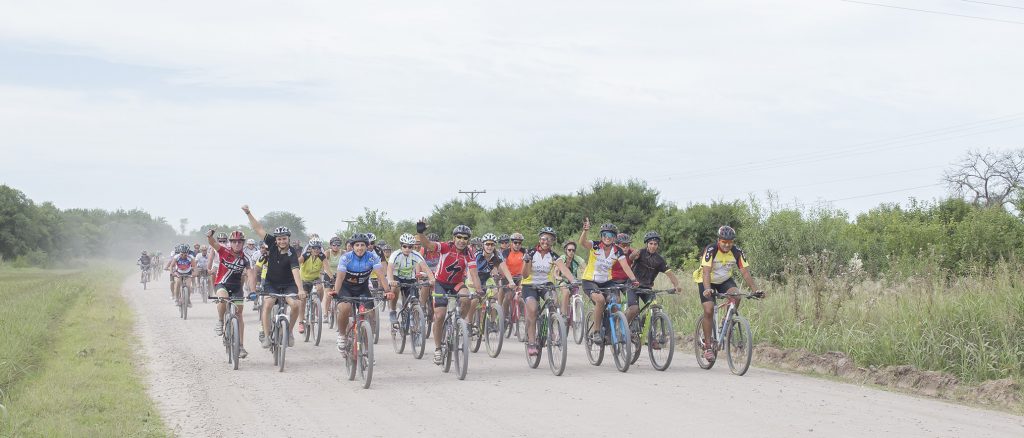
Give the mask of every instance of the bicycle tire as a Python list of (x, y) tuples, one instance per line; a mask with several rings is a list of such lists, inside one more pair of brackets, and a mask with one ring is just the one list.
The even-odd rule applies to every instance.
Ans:
[(410, 336), (410, 340), (414, 358), (420, 360), (423, 356), (425, 351), (426, 333), (426, 322), (423, 308), (418, 305), (413, 305), (410, 317), (409, 328)]
[(357, 326), (352, 326), (350, 331), (346, 334), (347, 346), (347, 350), (344, 355), (347, 377), (349, 381), (354, 381), (357, 373), (357, 365), (356, 363), (359, 352), (358, 346), (354, 332), (358, 330)]
[[(671, 320), (665, 313), (659, 311), (652, 314), (650, 325), (648, 329), (647, 338), (649, 357), (653, 368), (659, 371), (665, 371), (670, 365), (674, 354), (675, 344), (675, 336)], [(653, 347), (657, 345), (657, 350)]]
[[(379, 337), (381, 316), (381, 306), (374, 305), (374, 314), (370, 324), (372, 333), (373, 343), (376, 344), (379, 342)], [(385, 305), (382, 302), (381, 305)]]
[(271, 332), (264, 335), (269, 336), (271, 340), (271, 344), (270, 351), (272, 355), (273, 359), (273, 364), (275, 367), (279, 365), (279, 360), (278, 349), (280, 344), (279, 335), (277, 332), (277, 325), (272, 323)]
[(582, 323), (583, 315), (583, 299), (577, 295), (572, 298), (572, 305), (570, 309), (572, 322), (571, 323), (573, 334), (573, 340), (577, 345), (581, 344), (586, 333), (586, 329)]
[(225, 321), (221, 323), (222, 327), (222, 333), (221, 337), (223, 346), (224, 346), (228, 364), (232, 364), (232, 353), (231, 330), (230, 317), (225, 315)]
[(469, 334), (468, 323), (460, 318), (457, 322), (455, 344), (455, 349), (453, 353), (454, 357), (456, 376), (459, 380), (464, 380), (468, 371), (469, 347)]
[[(696, 319), (696, 327), (694, 337), (694, 349), (697, 362), (699, 367), (706, 370), (711, 369), (714, 365), (715, 361), (713, 360), (709, 361), (704, 358), (704, 353), (705, 345), (704, 343), (703, 314)], [(712, 334), (711, 338), (714, 339), (714, 324), (712, 324)]]
[(452, 322), (446, 318), (444, 324), (442, 334), (442, 340), (441, 344), (442, 352), (443, 372), (447, 373), (450, 371), (452, 363), (452, 351), (454, 347), (454, 330)]
[(629, 325), (630, 331), (631, 351), (630, 364), (635, 364), (644, 350), (642, 348), (643, 344), (641, 338), (641, 329), (639, 321), (644, 315), (638, 315)]
[(229, 329), (231, 334), (230, 339), (230, 361), (233, 362), (233, 370), (238, 370), (239, 366), (239, 358), (241, 346), (239, 327), (239, 320), (233, 316), (229, 318)]
[(288, 324), (286, 320), (282, 319), (278, 321), (279, 336), (281, 343), (278, 350), (279, 360), (278, 366), (279, 368), (279, 372), (284, 372), (286, 353), (288, 346), (288, 340), (290, 336), (288, 328)]
[(543, 345), (542, 336), (542, 328), (547, 317), (539, 314), (535, 322), (536, 329), (535, 333), (537, 342), (538, 354), (535, 356), (529, 356), (529, 349), (528, 332), (525, 336), (528, 341), (523, 343), (526, 360), (527, 363), (530, 368), (535, 369), (539, 366), (541, 359), (540, 347)]
[(393, 348), (396, 354), (402, 354), (405, 348), (410, 317), (410, 315), (407, 309), (404, 309), (398, 313), (398, 324), (392, 325), (391, 328), (391, 335)]
[(312, 329), (314, 333), (314, 345), (319, 346), (321, 340), (323, 327), (322, 308), (322, 304), (318, 298), (314, 298), (312, 303), (313, 307), (312, 314), (312, 324), (307, 319), (307, 332)]
[(566, 323), (562, 315), (556, 314), (551, 319), (552, 324), (549, 326), (548, 335), (546, 343), (550, 369), (555, 376), (561, 376), (564, 372), (566, 364), (568, 340)]
[(360, 344), (360, 349), (358, 359), (358, 368), (360, 380), (363, 382), (363, 388), (368, 389), (371, 384), (373, 372), (374, 358), (373, 344), (369, 342), (369, 337), (371, 329), (369, 322), (365, 321), (360, 322), (358, 341)]
[(726, 355), (729, 366), (732, 373), (738, 376), (743, 376), (748, 370), (752, 359), (753, 341), (749, 321), (745, 318), (738, 315), (734, 315), (732, 323), (732, 327), (726, 337)]
[(434, 322), (434, 310), (432, 302), (428, 305), (423, 307), (424, 311), (424, 320), (425, 324), (424, 339), (429, 339), (432, 335), (432, 329)]
[(485, 313), (484, 320), (485, 339), (488, 355), (492, 358), (497, 358), (500, 354), (503, 345), (504, 335), (504, 316), (500, 305), (496, 302), (491, 302)]
[(631, 364), (631, 349), (632, 345), (630, 329), (624, 314), (620, 311), (613, 313), (613, 322), (616, 326), (616, 339), (613, 345), (613, 357), (615, 360), (616, 368), (623, 373), (627, 372)]
[[(584, 344), (588, 359), (593, 366), (600, 366), (603, 361), (604, 353), (604, 343), (594, 343), (589, 334), (584, 337)], [(588, 329), (592, 326), (593, 313), (586, 313), (584, 320), (584, 327)]]
[(190, 302), (189, 295), (190, 297), (190, 292), (187, 286), (183, 285), (180, 290), (181, 302), (182, 302), (181, 309), (181, 316), (183, 320), (187, 320), (188, 309), (188, 305)]
[(525, 302), (521, 299), (516, 300), (514, 305), (516, 314), (515, 333), (519, 342), (527, 342), (525, 311)]
[(470, 316), (474, 318), (474, 329), (470, 329), (470, 345), (472, 353), (478, 353), (484, 337), (483, 326), (484, 309), (483, 304), (479, 304)]

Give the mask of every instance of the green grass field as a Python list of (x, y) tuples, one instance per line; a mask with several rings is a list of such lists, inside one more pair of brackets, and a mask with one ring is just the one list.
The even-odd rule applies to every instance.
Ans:
[(103, 266), (97, 266), (87, 271), (48, 271), (32, 269), (0, 269), (0, 334), (0, 385), (7, 414), (0, 422), (0, 436), (80, 436), (87, 437), (168, 436), (153, 402), (146, 395), (133, 355), (132, 314), (118, 292), (126, 272)]

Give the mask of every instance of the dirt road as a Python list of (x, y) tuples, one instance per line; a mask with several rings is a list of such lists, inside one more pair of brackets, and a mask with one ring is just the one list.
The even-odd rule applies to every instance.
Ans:
[(148, 389), (169, 428), (182, 437), (235, 436), (257, 437), (308, 436), (617, 436), (641, 434), (670, 437), (727, 434), (751, 437), (838, 436), (963, 437), (1024, 437), (1024, 418), (852, 385), (755, 368), (742, 378), (731, 375), (724, 363), (707, 372), (697, 367), (690, 351), (678, 350), (671, 368), (665, 372), (653, 371), (645, 356), (625, 374), (617, 372), (609, 356), (601, 367), (590, 366), (582, 346), (571, 345), (565, 375), (555, 378), (543, 362), (538, 369), (528, 369), (521, 344), (508, 342), (500, 357), (492, 360), (482, 351), (471, 356), (467, 380), (460, 381), (431, 363), (429, 355), (418, 361), (409, 354), (395, 355), (389, 337), (381, 336), (372, 386), (368, 391), (343, 377), (344, 365), (327, 330), (319, 347), (299, 342), (288, 352), (285, 373), (278, 373), (268, 352), (260, 348), (256, 336), (256, 313), (248, 309), (244, 316), (251, 323), (246, 342), (250, 355), (236, 372), (228, 367), (220, 339), (214, 336), (215, 307), (196, 302), (187, 321), (181, 320), (169, 296), (166, 278), (143, 291), (134, 278), (124, 282), (124, 294), (137, 314), (137, 332), (146, 364)]

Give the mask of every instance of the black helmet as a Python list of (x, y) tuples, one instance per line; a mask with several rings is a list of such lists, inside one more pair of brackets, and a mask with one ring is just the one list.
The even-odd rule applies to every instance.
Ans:
[(609, 223), (602, 224), (600, 231), (603, 233), (604, 232), (612, 232), (617, 234), (618, 233), (618, 229), (614, 224), (610, 223)]
[(356, 233), (351, 236), (350, 240), (353, 244), (356, 243), (361, 242), (367, 244), (369, 244), (369, 238), (367, 234), (361, 233)]
[(734, 240), (736, 237), (736, 231), (731, 227), (726, 225), (722, 226), (718, 229), (718, 238), (724, 240)]
[(506, 243), (510, 241), (510, 236), (507, 234), (500, 234), (497, 239), (499, 243)]
[(654, 231), (650, 231), (645, 234), (643, 238), (643, 242), (646, 244), (647, 243), (651, 240), (656, 240), (660, 242), (661, 238), (661, 237), (658, 233)]
[(283, 226), (275, 228), (275, 229), (273, 233), (274, 237), (288, 236), (292, 235), (291, 234), (290, 230), (286, 227)]
[(343, 243), (341, 238), (336, 236), (334, 237), (332, 237), (329, 242), (332, 245), (336, 245), (334, 244), (340, 245)]
[(220, 241), (224, 240), (228, 240), (228, 235), (224, 232), (218, 232), (216, 236), (216, 240)]
[(544, 227), (540, 229), (538, 233), (538, 237), (540, 237), (545, 234), (548, 234), (552, 236), (552, 242), (554, 242), (554, 239), (558, 237), (557, 236), (554, 229), (551, 227)]
[(427, 235), (427, 237), (428, 241), (435, 242), (439, 242), (440, 240), (440, 236), (437, 234), (435, 233), (431, 233)]
[(390, 248), (389, 244), (384, 240), (377, 240), (373, 242), (375, 242), (375, 246), (377, 247), (381, 247), (382, 250), (389, 248)]
[(619, 233), (617, 236), (617, 243), (621, 244), (626, 243), (631, 243), (631, 237), (629, 234), (625, 233)]
[(455, 235), (463, 234), (461, 235), (471, 236), (472, 232), (471, 233), (471, 228), (465, 225), (458, 225), (453, 229), (452, 233), (453, 237)]

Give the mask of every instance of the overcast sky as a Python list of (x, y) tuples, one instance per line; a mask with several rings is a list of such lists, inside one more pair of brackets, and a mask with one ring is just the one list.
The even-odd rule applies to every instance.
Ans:
[[(1006, 23), (829, 0), (480, 2), (162, 1), (5, 1), (0, 18), (0, 182), (20, 189), (35, 201), (53, 201), (58, 207), (142, 208), (176, 225), (182, 216), (193, 224), (245, 221), (238, 206), (248, 202), (257, 214), (286, 209), (305, 217), (313, 232), (332, 232), (365, 207), (387, 210), (392, 218), (416, 218), (465, 189), (486, 189), (483, 204), (575, 191), (599, 178), (646, 178), (668, 201), (683, 205), (777, 191), (784, 202), (830, 202), (856, 214), (882, 202), (942, 196), (946, 188), (936, 185), (944, 168), (970, 148), (1022, 148), (1024, 131), (1024, 10), (957, 0), (878, 0), (874, 3), (1021, 22)], [(1024, 0), (992, 2), (1024, 8)]]

